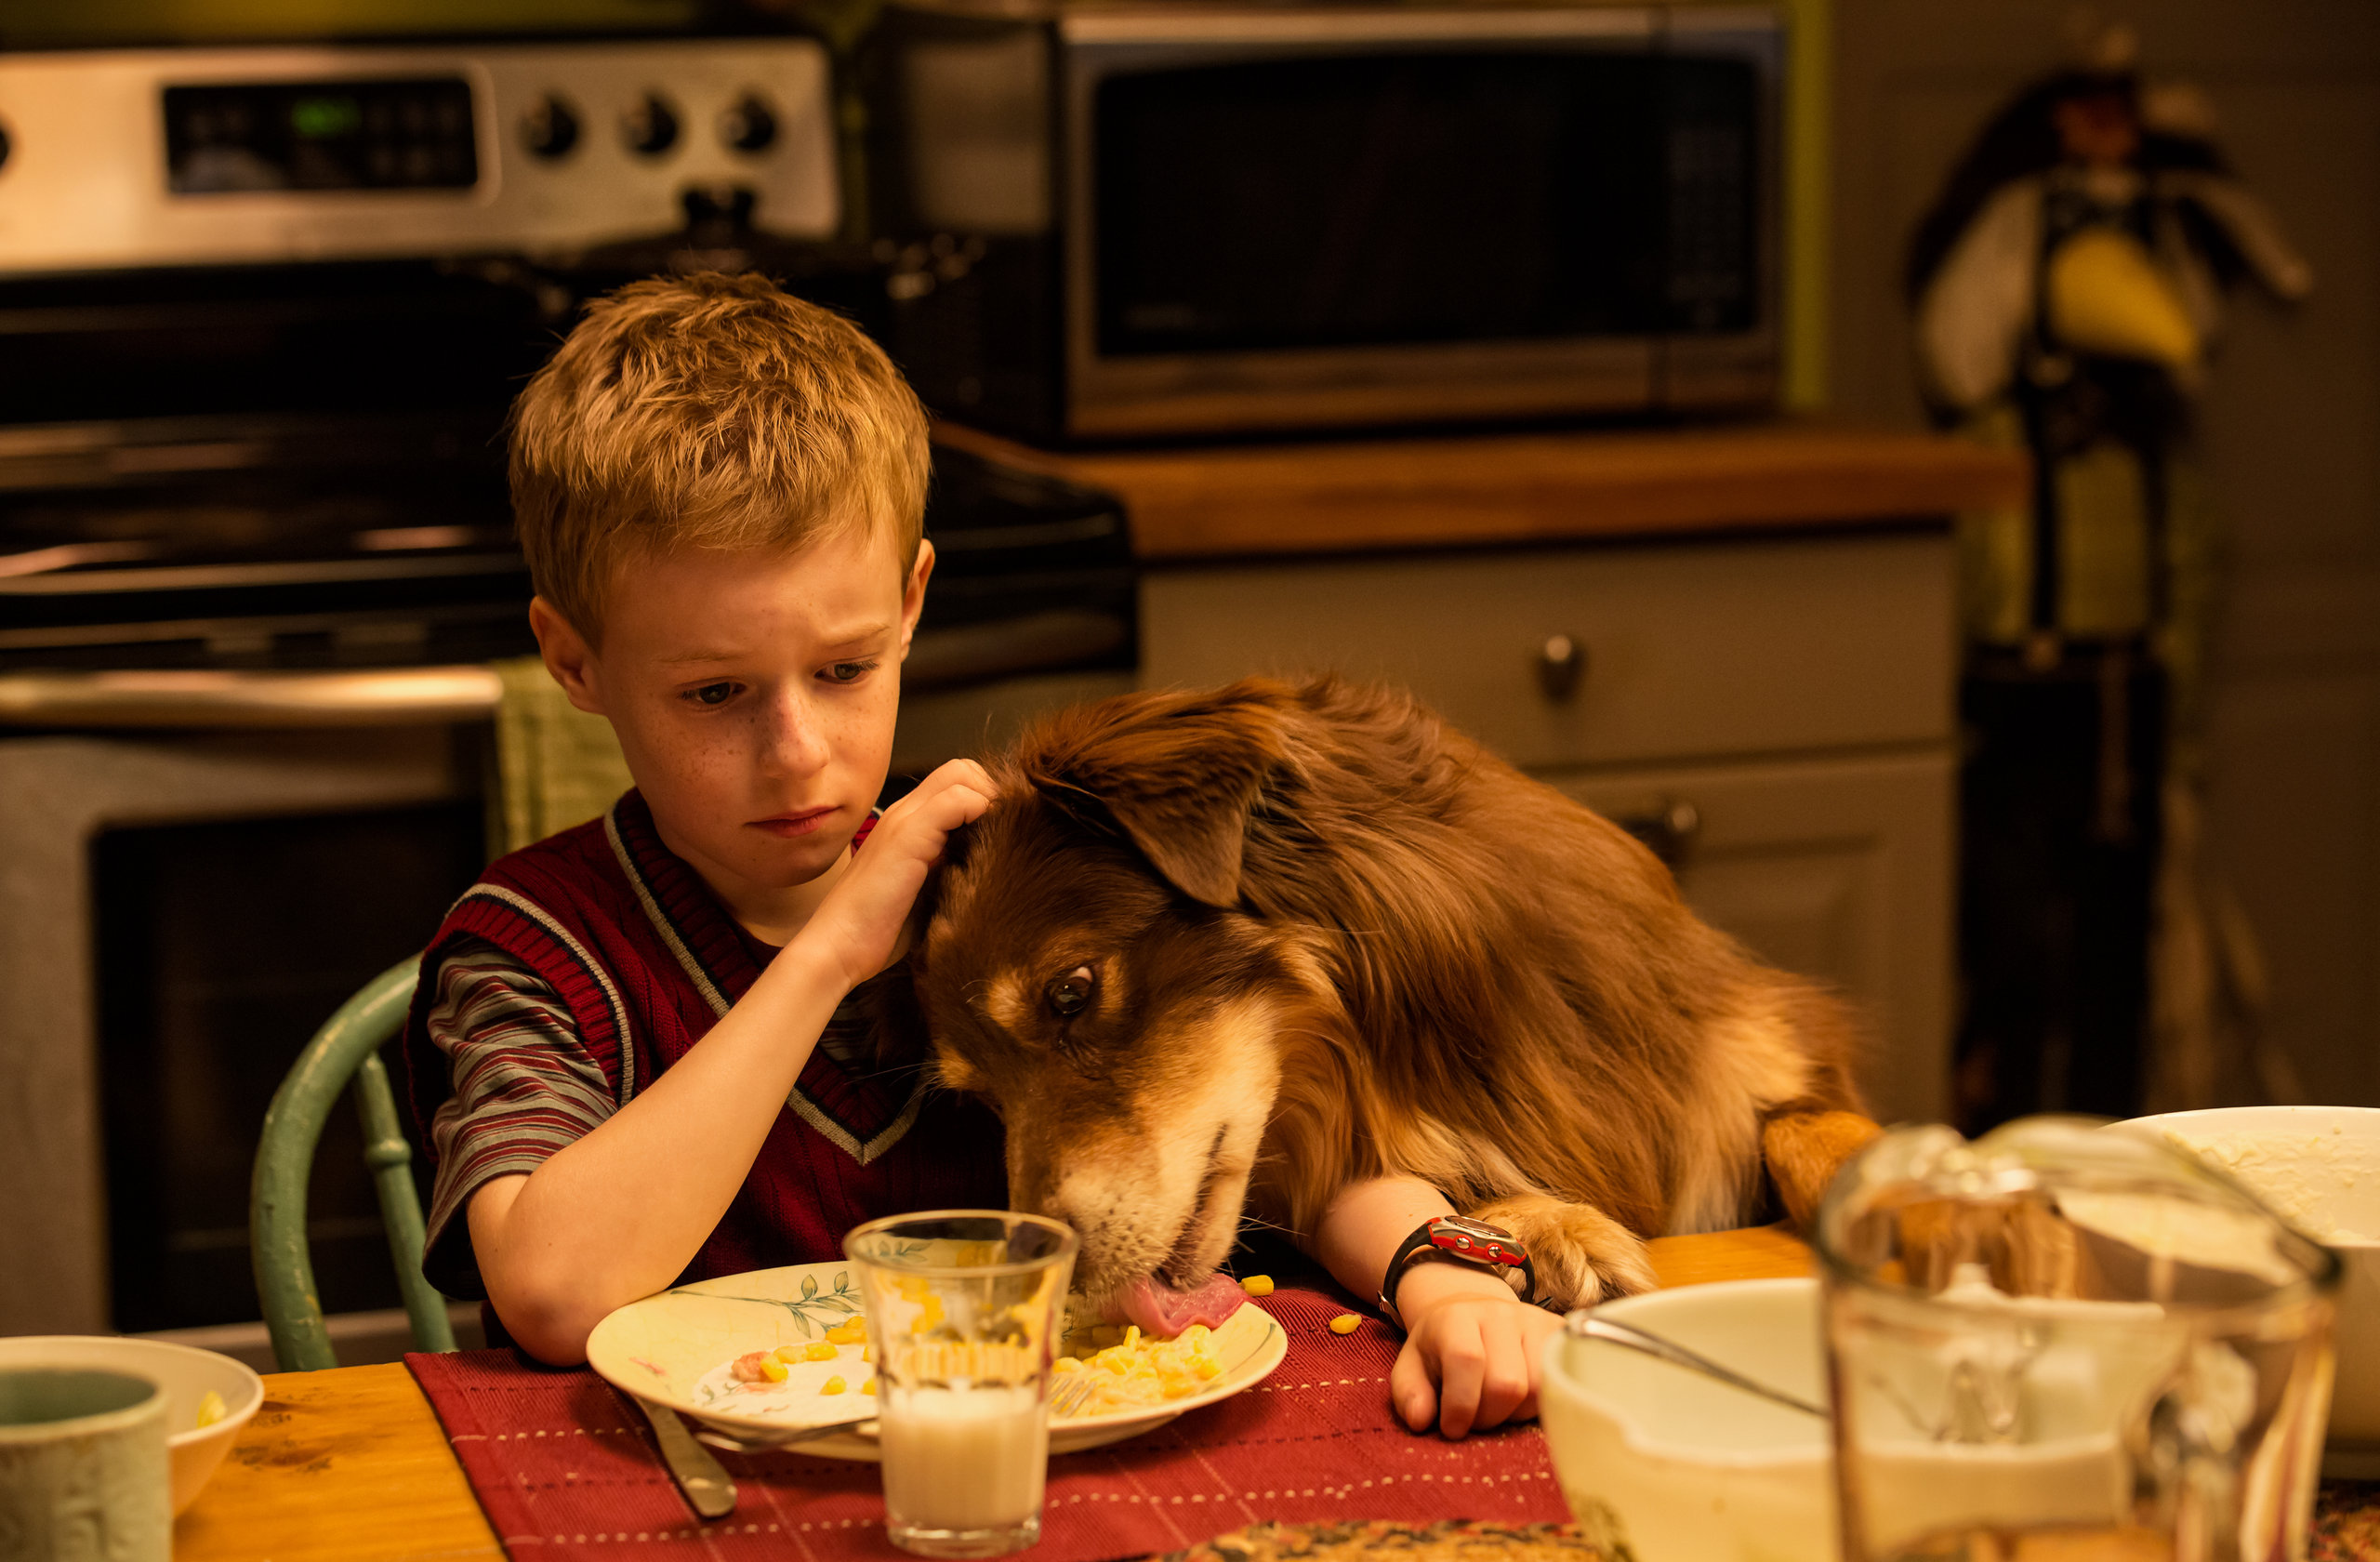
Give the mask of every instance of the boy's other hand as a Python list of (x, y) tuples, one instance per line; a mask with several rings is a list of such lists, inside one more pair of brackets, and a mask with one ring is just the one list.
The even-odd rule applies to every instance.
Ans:
[(1545, 1345), (1563, 1324), (1561, 1317), (1515, 1298), (1501, 1280), (1479, 1272), (1448, 1265), (1416, 1267), (1400, 1287), (1398, 1302), (1410, 1328), (1390, 1378), (1392, 1402), (1402, 1421), (1414, 1432), (1427, 1431), (1434, 1420), (1444, 1436), (1458, 1439), (1470, 1432), (1535, 1417)]
[(998, 793), (985, 768), (972, 760), (956, 760), (940, 766), (906, 797), (885, 809), (850, 866), (795, 942), (809, 942), (847, 986), (854, 986), (884, 969), (899, 951), (904, 929), (929, 871), (940, 861), (948, 839), (958, 829), (984, 814)]

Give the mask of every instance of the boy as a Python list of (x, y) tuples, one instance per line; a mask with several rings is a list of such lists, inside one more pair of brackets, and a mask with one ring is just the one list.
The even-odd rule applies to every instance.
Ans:
[(424, 1269), (449, 1294), (484, 1295), (515, 1342), (556, 1364), (581, 1360), (590, 1328), (613, 1308), (686, 1277), (833, 1257), (851, 1225), (901, 1209), (1006, 1204), (998, 1124), (980, 1105), (929, 1089), (917, 1067), (876, 1059), (872, 979), (900, 953), (912, 902), (949, 833), (989, 805), (990, 781), (972, 761), (947, 764), (868, 827), (890, 760), (899, 675), (934, 560), (920, 534), (929, 455), (923, 412), (884, 356), (846, 321), (787, 297), (759, 276), (640, 282), (595, 304), (515, 407), (510, 470), (519, 530), (537, 592), (530, 612), (545, 663), (575, 705), (610, 719), (636, 785), (605, 816), (499, 860), (455, 907), (428, 951), (405, 1039), (413, 1099), (437, 1172)]
[[(423, 1266), (448, 1294), (486, 1296), (515, 1342), (555, 1364), (581, 1360), (591, 1327), (613, 1308), (688, 1277), (833, 1257), (850, 1226), (898, 1209), (1007, 1205), (998, 1129), (985, 1108), (875, 1059), (875, 1021), (916, 895), (949, 835), (990, 805), (991, 781), (972, 761), (952, 761), (869, 825), (890, 759), (899, 675), (934, 559), (920, 533), (928, 458), (924, 415), (884, 355), (848, 324), (748, 275), (639, 282), (594, 304), (515, 408), (511, 466), (516, 518), (537, 592), (531, 616), (547, 667), (575, 705), (611, 720), (636, 786), (606, 816), (503, 858), (456, 905), (427, 953), (405, 1041), (414, 1099), (437, 1172)], [(1400, 1279), (1395, 1302), (1410, 1331), (1391, 1390), (1408, 1424), (1461, 1434), (1532, 1411), (1539, 1357), (1555, 1320), (1476, 1270), (1422, 1264)], [(1358, 1294), (1370, 1294), (1408, 1231), (1450, 1207), (1425, 1185), (1389, 1178), (1347, 1189), (1323, 1221), (1316, 1253)]]

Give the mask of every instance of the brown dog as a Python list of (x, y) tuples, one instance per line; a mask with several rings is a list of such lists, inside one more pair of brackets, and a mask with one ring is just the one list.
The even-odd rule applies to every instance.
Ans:
[(1623, 830), (1451, 733), (1408, 695), (1327, 679), (1301, 685), (1252, 680), (1212, 692), (1128, 695), (1046, 718), (992, 764), (1000, 800), (956, 842), (915, 969), (943, 1082), (989, 1098), (1005, 1120), (1012, 1203), (1068, 1221), (1082, 1236), (1078, 1285), (1110, 1305), (1144, 1282), (1188, 1290), (1231, 1251), (1244, 1210), (1306, 1240), (1342, 1185), (1375, 1174), (1412, 1175), (1526, 1240), (1551, 1301), (1566, 1306), (1654, 1286), (1644, 1238), (1739, 1224), (1765, 1205), (1764, 1159), (1787, 1212), (1804, 1221), (1838, 1163), (1876, 1130), (1856, 1113), (1844, 1013), (1811, 984), (1763, 967), (1686, 909), (1664, 866)]

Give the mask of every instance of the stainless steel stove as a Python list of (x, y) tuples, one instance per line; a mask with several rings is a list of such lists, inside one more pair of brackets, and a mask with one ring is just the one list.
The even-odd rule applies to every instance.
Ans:
[[(529, 652), (526, 575), (511, 537), (502, 457), (506, 408), (589, 296), (654, 270), (760, 269), (870, 324), (885, 308), (884, 274), (866, 245), (843, 242), (829, 62), (815, 42), (778, 36), (0, 54), (0, 1331), (239, 1326), (255, 1316), (245, 1278), (243, 1172), (264, 1100), (308, 1029), (362, 979), (418, 943), (481, 858), (493, 658)], [(1135, 579), (1123, 514), (1109, 496), (940, 450), (927, 524), (942, 558), (910, 663), (899, 762), (927, 763), (1035, 704), (1124, 686), (1136, 658)], [(370, 1312), (389, 1283), (364, 1185), (339, 1179), (316, 1192), (316, 1258), (336, 1306)]]

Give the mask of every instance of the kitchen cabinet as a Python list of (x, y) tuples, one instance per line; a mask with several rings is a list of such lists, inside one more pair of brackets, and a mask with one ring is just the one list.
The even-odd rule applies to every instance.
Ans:
[(1950, 973), (1953, 642), (1950, 540), (1942, 528), (1915, 528), (1284, 561), (1229, 561), (1152, 569), (1143, 583), (1143, 682), (1149, 686), (1211, 684), (1249, 674), (1331, 670), (1408, 685), (1458, 727), (1569, 796), (1637, 827), (1673, 859), (1688, 902), (1770, 961), (1835, 986), (1856, 1002), (1870, 1036), (1860, 1072), (1875, 1110), (1887, 1119), (1939, 1118), (1947, 1108)]
[(1636, 826), (1670, 856), (1685, 897), (1700, 914), (1779, 967), (1822, 981), (1853, 999), (1860, 1024), (1859, 1073), (1872, 1111), (1885, 1120), (1937, 1119), (1947, 1108), (1947, 1045), (1951, 1008), (1951, 841), (1954, 763), (1948, 749), (1933, 748), (1894, 754), (1688, 767), (1546, 773), (1544, 780), (1606, 815)]

